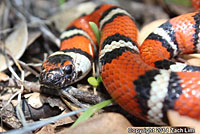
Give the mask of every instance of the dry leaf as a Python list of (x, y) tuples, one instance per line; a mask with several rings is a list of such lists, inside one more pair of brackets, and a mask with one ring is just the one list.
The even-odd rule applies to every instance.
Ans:
[(44, 102), (43, 103), (43, 99), (41, 99), (41, 97), (40, 93), (35, 92), (33, 93), (32, 93), (30, 97), (28, 99), (28, 104), (32, 106), (34, 108), (38, 108), (42, 107)]
[(199, 128), (200, 124), (200, 121), (198, 121), (194, 119), (190, 118), (186, 116), (181, 116), (178, 112), (171, 110), (169, 110), (167, 114), (168, 114), (168, 118), (169, 118), (170, 125), (175, 126), (184, 126), (188, 127), (195, 128), (195, 133), (199, 133), (198, 134), (200, 133), (200, 126)]
[(127, 127), (132, 127), (131, 123), (123, 116), (121, 114), (113, 113), (104, 113), (90, 119), (84, 122), (82, 122), (73, 128), (71, 129), (66, 129), (58, 133), (59, 134), (122, 134), (126, 132), (127, 131)]
[(38, 108), (42, 107), (44, 103), (48, 103), (51, 107), (58, 107), (61, 111), (65, 109), (66, 109), (66, 107), (64, 103), (59, 99), (61, 98), (54, 97), (50, 97), (44, 96), (44, 95), (37, 92), (33, 92), (35, 93), (25, 94), (24, 97), (27, 98), (28, 98), (28, 104), (32, 106), (34, 108)]
[(41, 34), (41, 31), (37, 30), (38, 31), (34, 30), (29, 30), (28, 33), (28, 43), (27, 44), (28, 46), (32, 44), (37, 38), (41, 36), (42, 32)]
[(0, 82), (3, 81), (8, 81), (9, 80), (9, 76), (6, 74), (2, 72), (0, 72)]
[(14, 107), (16, 107), (18, 105), (18, 101), (16, 100), (12, 100), (11, 102)]
[[(63, 98), (62, 99), (63, 101), (67, 106), (68, 107), (72, 110), (74, 111), (79, 110), (80, 110), (80, 107), (71, 102), (70, 102), (67, 100)], [(76, 114), (79, 116), (80, 116), (80, 113)]]
[(0, 100), (4, 100), (5, 101), (9, 100), (12, 95), (13, 97), (13, 93), (14, 93), (20, 90), (19, 88), (13, 87), (6, 87), (2, 90), (6, 91), (0, 95)]
[[(5, 45), (7, 49), (11, 52), (12, 56), (13, 56), (17, 59), (19, 59), (23, 54), (27, 46), (28, 37), (27, 26), (26, 22), (24, 21), (21, 22), (21, 23), (17, 25), (15, 31), (9, 35), (5, 41)], [(5, 61), (5, 56), (0, 53), (0, 61), (1, 65), (0, 67), (0, 71), (2, 71), (6, 69), (7, 69), (6, 60)], [(12, 65), (13, 63), (14, 62), (10, 61), (9, 64)]]
[(4, 21), (5, 20), (4, 15), (5, 17), (5, 13), (7, 9), (7, 7), (6, 7), (4, 2), (1, 2), (0, 5), (0, 21), (1, 19), (0, 24), (1, 27), (0, 28), (3, 28), (1, 29), (0, 30), (7, 28), (6, 27), (5, 25), (6, 25)]
[(24, 98), (26, 98), (26, 99), (30, 97), (32, 94), (32, 93), (27, 94), (29, 93), (25, 94), (24, 93)]
[(42, 128), (42, 129), (35, 133), (38, 134), (54, 134), (54, 132), (55, 126), (51, 124), (49, 124), (43, 127)]
[(86, 91), (90, 91), (88, 90), (92, 87), (90, 85), (78, 84), (77, 83), (77, 87), (79, 90)]
[(186, 64), (196, 66), (200, 66), (200, 58), (193, 58), (188, 60), (187, 59)]
[(61, 111), (65, 109), (66, 107), (64, 103), (62, 102), (60, 98), (56, 98), (48, 97), (46, 98), (44, 99), (46, 100), (42, 100), (46, 103), (47, 103), (52, 107), (58, 107)]
[(0, 100), (2, 100), (6, 101), (10, 99), (13, 95), (13, 93), (7, 93), (5, 94), (0, 96)]
[(179, 57), (184, 59), (187, 60), (194, 58), (199, 58), (200, 60), (200, 54), (198, 53), (194, 53), (192, 54), (184, 54), (179, 56)]
[(2, 122), (4, 122), (8, 128), (12, 128), (14, 129), (22, 127), (22, 125), (18, 118), (16, 116), (16, 111), (13, 106), (14, 105), (10, 104), (6, 105), (7, 103), (5, 100), (2, 105), (3, 107), (3, 109), (1, 111), (1, 116)]
[(0, 125), (0, 133), (5, 132), (7, 131), (2, 127)]
[[(61, 126), (67, 124), (72, 123), (77, 119), (76, 116), (68, 116), (70, 117), (66, 117), (55, 122), (54, 125), (54, 126), (58, 127), (56, 126)], [(64, 110), (61, 114), (66, 114), (64, 113), (72, 112), (68, 109)]]
[(147, 36), (151, 33), (158, 27), (162, 24), (166, 22), (168, 20), (166, 19), (161, 19), (154, 21), (146, 25), (140, 30), (138, 38), (138, 43), (141, 45), (143, 41), (147, 38)]
[(92, 2), (86, 2), (88, 3), (83, 3), (78, 5), (74, 7), (69, 9), (69, 8), (62, 11), (49, 18), (49, 21), (54, 23), (56, 27), (60, 32), (64, 31), (67, 25), (75, 19), (79, 17), (83, 14), (86, 13), (86, 14), (91, 13), (96, 6), (97, 5)]
[(0, 5), (0, 18), (3, 19), (4, 9), (5, 11), (5, 5), (3, 1)]

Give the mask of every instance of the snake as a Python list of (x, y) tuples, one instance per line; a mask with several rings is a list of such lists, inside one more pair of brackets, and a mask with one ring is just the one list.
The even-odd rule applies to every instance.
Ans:
[[(160, 125), (165, 125), (169, 124), (169, 120), (167, 116), (167, 111), (171, 109), (183, 115), (200, 121), (200, 67), (188, 65), (171, 60), (181, 54), (195, 53), (200, 51), (200, 12), (197, 11), (185, 14), (172, 18), (154, 30), (144, 41), (140, 46), (137, 41), (138, 35), (138, 29), (134, 19), (129, 12), (118, 6), (110, 4), (103, 4), (94, 9), (92, 13), (80, 17), (75, 20), (65, 29), (60, 36), (61, 43), (60, 50), (51, 54), (42, 64), (42, 69), (39, 80), (41, 85), (48, 87), (59, 89), (66, 87), (84, 78), (90, 71), (96, 54), (98, 50), (98, 65), (103, 83), (108, 92), (115, 101), (125, 110), (134, 116), (149, 122)], [(97, 25), (101, 35), (99, 46), (95, 34), (90, 26), (89, 22), (93, 22)]]

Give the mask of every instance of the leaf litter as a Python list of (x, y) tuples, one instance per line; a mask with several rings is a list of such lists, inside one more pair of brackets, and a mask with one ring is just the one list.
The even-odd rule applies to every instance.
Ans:
[[(90, 107), (89, 113), (82, 114), (88, 118), (93, 114), (98, 115), (98, 111), (92, 109), (92, 105), (99, 103), (110, 98), (108, 94), (105, 90), (102, 84), (93, 79), (92, 85), (95, 85), (95, 88), (87, 83), (87, 78), (81, 81), (77, 84), (72, 85), (74, 88), (68, 88), (64, 91), (68, 96), (62, 95), (57, 90), (42, 88), (38, 83), (38, 76), (41, 70), (40, 67), (46, 56), (55, 51), (59, 50), (59, 36), (62, 31), (64, 31), (67, 25), (76, 18), (80, 16), (91, 12), (102, 1), (94, 2), (86, 2), (82, 0), (73, 1), (73, 0), (66, 1), (62, 4), (59, 4), (58, 0), (45, 0), (36, 2), (33, 0), (26, 1), (20, 0), (4, 0), (0, 2), (0, 46), (1, 50), (0, 57), (0, 89), (1, 93), (0, 100), (1, 116), (3, 124), (1, 124), (2, 132), (7, 131), (12, 133), (27, 132), (31, 131), (35, 133), (57, 133), (70, 127), (83, 111)], [(114, 1), (114, 4), (119, 4), (131, 12), (134, 11), (133, 15), (139, 23), (140, 29), (145, 24), (149, 23), (152, 18), (161, 19), (166, 19), (168, 15), (160, 9), (168, 7), (171, 4), (159, 6), (155, 5), (150, 2), (140, 2), (134, 1), (125, 3), (122, 0)], [(149, 125), (149, 124), (138, 119), (133, 119), (132, 124), (137, 125)], [(151, 19), (144, 15), (143, 10), (149, 3), (148, 9), (153, 10), (148, 13)], [(114, 110), (124, 115), (128, 118), (130, 117), (127, 113), (122, 112), (119, 110)], [(190, 64), (197, 63), (193, 59), (184, 62), (189, 62)], [(91, 72), (88, 77), (92, 76), (97, 77), (95, 73)], [(169, 13), (175, 7), (168, 8)], [(94, 105), (94, 109), (101, 109), (102, 105), (98, 108)], [(177, 15), (183, 11), (176, 11)], [(196, 60), (200, 55), (195, 55)], [(108, 108), (116, 107), (116, 105), (107, 108), (108, 112)], [(61, 118), (63, 120), (56, 121)], [(81, 108), (82, 105), (86, 108)], [(16, 109), (19, 111), (16, 113)], [(20, 130), (16, 128), (22, 128)]]

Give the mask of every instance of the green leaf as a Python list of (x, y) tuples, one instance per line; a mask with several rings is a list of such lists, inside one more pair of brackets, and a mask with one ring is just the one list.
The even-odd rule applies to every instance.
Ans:
[(70, 128), (74, 127), (75, 126), (79, 123), (88, 119), (96, 112), (106, 106), (107, 106), (113, 102), (113, 100), (111, 99), (109, 100), (107, 100), (99, 103), (89, 108), (87, 108), (89, 109), (85, 111), (75, 122)]
[(165, 2), (174, 3), (186, 6), (191, 6), (191, 0), (165, 0)]
[(89, 77), (87, 80), (89, 84), (95, 87), (97, 87), (99, 84), (98, 80), (94, 77)]
[(66, 0), (58, 0), (59, 4), (59, 6), (62, 6), (64, 4)]
[(98, 45), (100, 42), (100, 32), (97, 26), (94, 22), (89, 22), (90, 26), (95, 34), (97, 41)]
[(98, 84), (99, 83), (103, 82), (102, 81), (102, 79), (100, 75), (97, 77)]

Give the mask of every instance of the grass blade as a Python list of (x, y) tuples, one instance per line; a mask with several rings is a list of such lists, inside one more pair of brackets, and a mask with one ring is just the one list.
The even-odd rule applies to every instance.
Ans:
[(112, 103), (114, 101), (111, 99), (109, 100), (107, 100), (99, 103), (87, 109), (76, 121), (70, 128), (71, 128), (75, 126), (79, 123), (86, 120), (91, 117), (94, 113), (106, 106)]
[(97, 41), (98, 45), (100, 42), (100, 32), (97, 26), (94, 22), (89, 22), (90, 26), (95, 34)]

